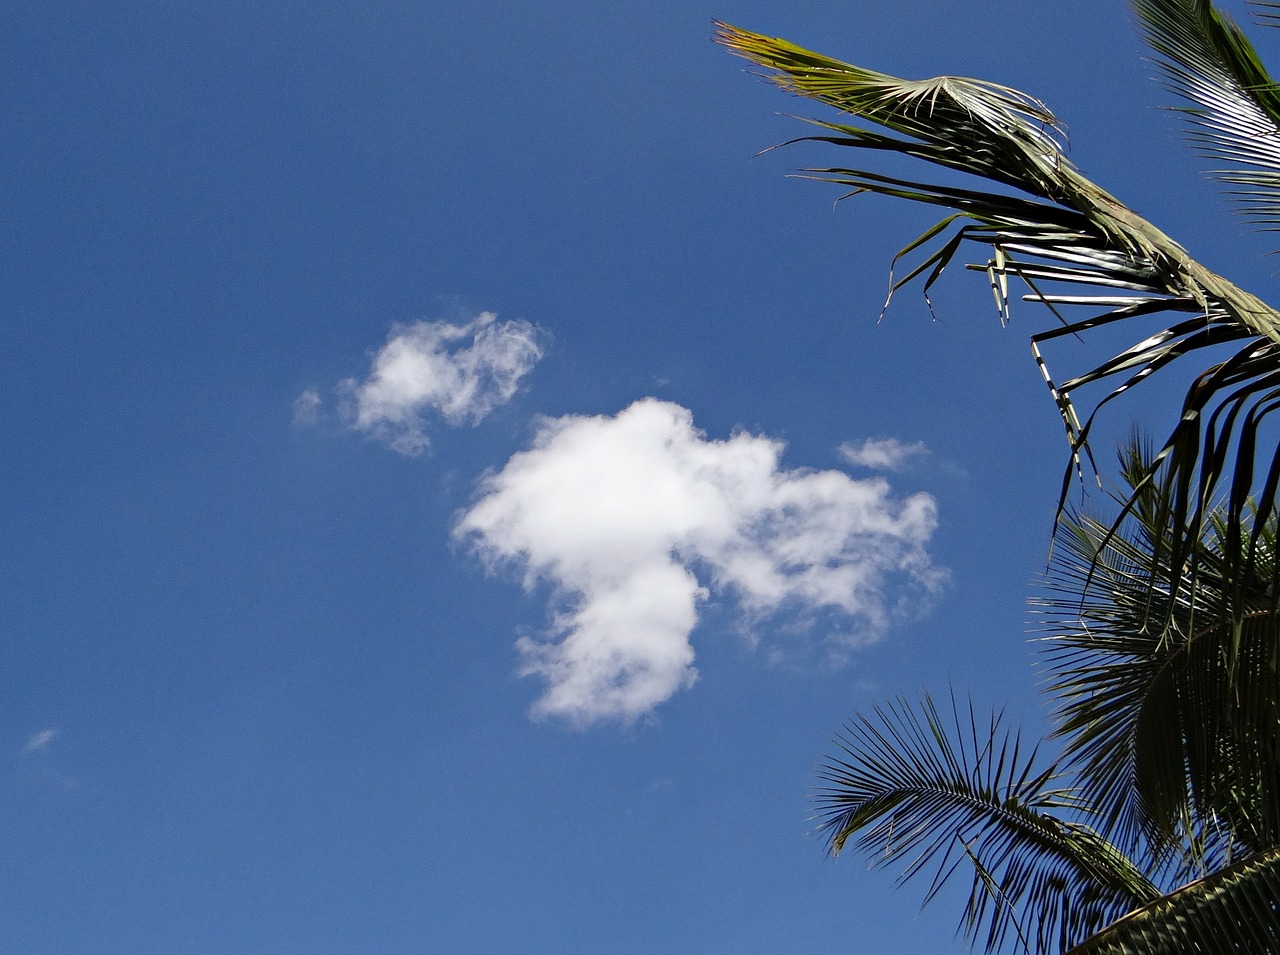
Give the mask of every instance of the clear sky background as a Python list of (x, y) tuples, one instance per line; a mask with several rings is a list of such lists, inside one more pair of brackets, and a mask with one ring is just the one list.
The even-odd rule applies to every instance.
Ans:
[[(1272, 281), (1265, 239), (1244, 237), (1182, 143), (1122, 4), (933, 0), (726, 0), (92, 3), (13, 0), (0, 15), (0, 281), (4, 352), (0, 404), (0, 951), (19, 953), (809, 953), (955, 950), (956, 907), (917, 911), (923, 885), (899, 890), (858, 856), (828, 860), (810, 819), (815, 772), (843, 718), (886, 699), (955, 687), (1043, 729), (1024, 601), (1044, 563), (1066, 446), (1026, 341), (1047, 319), (1028, 305), (1001, 331), (981, 276), (952, 275), (935, 296), (939, 322), (909, 290), (876, 325), (891, 255), (933, 221), (930, 213), (867, 197), (833, 208), (834, 188), (786, 179), (789, 170), (837, 158), (811, 146), (752, 155), (805, 130), (783, 114), (826, 115), (769, 87), (709, 41), (714, 17), (899, 75), (976, 74), (1038, 94), (1068, 123), (1076, 163), (1210, 264), (1266, 297)], [(1100, 459), (1137, 414), (1174, 409), (1155, 389), (1108, 420)], [(1060, 375), (1104, 357), (1096, 346), (1062, 342), (1048, 357)]]

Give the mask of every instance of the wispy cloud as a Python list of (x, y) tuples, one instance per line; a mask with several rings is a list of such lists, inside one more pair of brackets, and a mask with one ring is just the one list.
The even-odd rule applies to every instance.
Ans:
[[(385, 345), (373, 356), (371, 370), (363, 382), (350, 377), (339, 384), (340, 412), (347, 425), (386, 443), (396, 451), (409, 456), (420, 454), (430, 445), (428, 433), (431, 420), (436, 417), (453, 426), (476, 425), (497, 407), (511, 401), (521, 382), (543, 356), (545, 334), (526, 321), (498, 321), (496, 315), (485, 311), (466, 324), (421, 321), (393, 328)], [(294, 402), (294, 421), (302, 425), (316, 422), (322, 401), (315, 389), (307, 389)]]
[(23, 748), (23, 753), (33, 753), (49, 746), (60, 735), (60, 731), (55, 728), (49, 728), (37, 732), (31, 735), (26, 742)]
[(840, 456), (851, 465), (880, 470), (898, 471), (912, 458), (929, 454), (923, 442), (906, 443), (893, 438), (884, 439), (867, 439), (856, 445), (849, 443), (842, 444), (839, 449)]
[(839, 620), (839, 642), (846, 647), (881, 639), (901, 604), (916, 606), (939, 588), (944, 575), (932, 566), (925, 547), (936, 525), (936, 503), (925, 493), (897, 499), (883, 478), (856, 480), (841, 471), (786, 470), (779, 462), (784, 445), (767, 437), (738, 433), (726, 440), (709, 440), (693, 426), (691, 412), (675, 404), (646, 398), (612, 417), (569, 416), (541, 421), (530, 449), (514, 455), (501, 470), (482, 479), (475, 504), (460, 518), (453, 532), (492, 568), (511, 567), (522, 573), (527, 588), (549, 583), (555, 594), (552, 624), (544, 636), (518, 640), (523, 674), (541, 677), (547, 688), (533, 708), (536, 716), (557, 716), (582, 725), (608, 718), (631, 722), (697, 680), (690, 637), (698, 620), (698, 606), (712, 592), (734, 599), (749, 619), (826, 614)]
[(318, 392), (313, 388), (307, 388), (295, 400), (293, 404), (293, 419), (295, 426), (306, 427), (316, 424), (323, 402)]

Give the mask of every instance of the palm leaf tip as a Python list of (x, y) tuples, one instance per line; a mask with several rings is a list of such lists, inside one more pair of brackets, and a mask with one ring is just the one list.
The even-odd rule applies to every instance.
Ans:
[(1193, 104), (1178, 111), (1188, 120), (1193, 145), (1210, 161), (1228, 163), (1228, 168), (1213, 169), (1211, 174), (1231, 187), (1229, 194), (1239, 201), (1242, 213), (1263, 231), (1276, 231), (1280, 208), (1280, 90), (1268, 73), (1251, 42), (1239, 26), (1207, 0), (1133, 0), (1147, 42), (1157, 54), (1156, 64), (1168, 89)]
[[(1040, 100), (1007, 86), (966, 77), (944, 76), (915, 80), (904, 79), (825, 56), (780, 38), (770, 37), (718, 22), (715, 40), (731, 52), (769, 71), (764, 76), (787, 92), (811, 98), (918, 140), (915, 153), (908, 143), (880, 144), (980, 176), (992, 177), (1039, 196), (1056, 198), (1064, 192), (1059, 173), (1069, 164), (1062, 150), (1063, 129), (1051, 110)], [(877, 135), (866, 131), (834, 126), (830, 127), (861, 138), (864, 144)]]

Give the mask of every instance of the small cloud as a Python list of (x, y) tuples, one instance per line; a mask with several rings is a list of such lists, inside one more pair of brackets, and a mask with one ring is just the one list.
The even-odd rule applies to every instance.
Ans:
[(695, 427), (688, 409), (649, 397), (612, 416), (569, 416), (541, 421), (530, 448), (512, 456), (501, 470), (482, 479), (476, 500), (453, 530), (490, 567), (516, 569), (530, 589), (544, 583), (552, 588), (552, 622), (547, 634), (520, 637), (521, 674), (539, 677), (546, 686), (532, 713), (584, 725), (603, 720), (636, 721), (697, 680), (692, 635), (702, 606), (714, 594), (734, 603), (747, 621), (775, 620), (775, 636), (809, 631), (816, 620), (831, 624), (832, 638), (845, 648), (875, 642), (900, 618), (900, 604), (919, 611), (940, 588), (946, 574), (933, 567), (925, 548), (936, 526), (936, 502), (926, 493), (897, 498), (883, 478), (854, 479), (844, 472), (783, 468), (781, 441), (740, 432), (725, 440), (710, 440)]
[(23, 748), (23, 753), (34, 753), (47, 747), (60, 736), (60, 731), (55, 728), (50, 728), (34, 733), (27, 741)]
[(497, 407), (511, 401), (522, 380), (543, 356), (545, 335), (527, 321), (498, 322), (494, 313), (484, 312), (465, 325), (422, 321), (394, 328), (385, 345), (373, 356), (372, 369), (364, 382), (349, 378), (338, 386), (344, 397), (342, 412), (348, 424), (410, 457), (421, 453), (429, 446), (428, 420), (435, 415), (451, 426), (476, 425)]
[(301, 393), (293, 403), (293, 423), (299, 427), (309, 427), (315, 425), (318, 419), (319, 412), (323, 402), (317, 391), (313, 388), (308, 388)]
[(912, 458), (926, 455), (930, 453), (922, 441), (906, 443), (893, 438), (885, 439), (867, 439), (857, 446), (849, 443), (842, 444), (838, 450), (840, 457), (851, 465), (879, 470), (898, 471)]

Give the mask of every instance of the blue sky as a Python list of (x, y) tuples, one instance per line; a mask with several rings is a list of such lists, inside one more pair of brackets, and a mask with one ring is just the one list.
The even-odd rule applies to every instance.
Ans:
[[(6, 350), (0, 385), (0, 808), (0, 949), (44, 953), (714, 953), (961, 950), (946, 905), (917, 914), (920, 893), (852, 856), (832, 862), (809, 829), (814, 772), (842, 719), (881, 700), (954, 686), (1042, 728), (1023, 602), (1043, 565), (1066, 445), (1026, 344), (1045, 318), (1027, 305), (1003, 331), (980, 280), (956, 275), (937, 293), (938, 323), (909, 290), (876, 325), (891, 254), (931, 223), (929, 213), (869, 198), (832, 207), (833, 193), (785, 174), (822, 156), (810, 147), (753, 154), (804, 131), (783, 113), (822, 114), (771, 89), (709, 41), (714, 17), (899, 75), (975, 74), (1038, 94), (1066, 121), (1079, 165), (1215, 267), (1264, 296), (1272, 282), (1262, 238), (1244, 236), (1181, 143), (1122, 5), (985, 2), (544, 2), (90, 4), (18, 0), (0, 29), (0, 170), (6, 183), (0, 257)], [(1111, 419), (1100, 457), (1136, 414), (1172, 410), (1157, 390)], [(1077, 370), (1100, 352), (1064, 342), (1049, 360)]]

